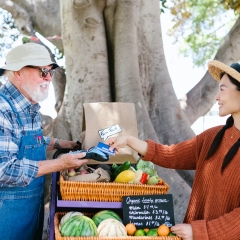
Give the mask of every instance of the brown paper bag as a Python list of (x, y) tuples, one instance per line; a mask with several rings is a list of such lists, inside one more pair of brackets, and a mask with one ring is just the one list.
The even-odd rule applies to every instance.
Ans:
[[(116, 102), (112, 103), (106, 102), (101, 102), (97, 103), (83, 103), (83, 122), (82, 133), (83, 131), (82, 140), (82, 148), (87, 149), (94, 146), (97, 146), (98, 142), (104, 142), (107, 138), (115, 136), (124, 135), (129, 135), (133, 136), (138, 137), (137, 124), (135, 106), (133, 103), (122, 103)], [(104, 163), (118, 163), (120, 164), (128, 160), (132, 162), (132, 163), (136, 163), (138, 158), (138, 154), (129, 147), (125, 147), (120, 149), (120, 151), (117, 155), (113, 156), (110, 155), (109, 161)], [(95, 164), (100, 162), (92, 160), (90, 164)]]

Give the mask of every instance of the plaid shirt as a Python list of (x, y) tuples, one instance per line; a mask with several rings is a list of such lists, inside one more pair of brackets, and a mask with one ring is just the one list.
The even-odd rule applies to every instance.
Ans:
[[(18, 186), (20, 187), (27, 186), (30, 182), (34, 180), (37, 174), (38, 170), (38, 163), (39, 162), (24, 158), (22, 159), (17, 159), (19, 149), (18, 145), (21, 137), (21, 132), (23, 129), (16, 120), (15, 114), (13, 112), (9, 104), (0, 96), (0, 165), (0, 187), (14, 187)], [(38, 104), (33, 104), (22, 94), (19, 91), (9, 80), (0, 89), (0, 93), (6, 96), (12, 103), (20, 115), (22, 121), (24, 125), (24, 130), (36, 130), (42, 127), (41, 121), (41, 117), (39, 113), (40, 105)], [(46, 149), (50, 141), (50, 138), (44, 136), (44, 140), (46, 141)]]

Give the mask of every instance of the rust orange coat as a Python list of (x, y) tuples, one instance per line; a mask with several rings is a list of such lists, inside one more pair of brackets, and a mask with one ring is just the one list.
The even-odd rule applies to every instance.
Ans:
[(205, 160), (210, 146), (215, 136), (222, 126), (218, 126), (207, 130), (195, 137), (189, 140), (173, 145), (169, 146), (156, 143), (148, 139), (148, 149), (146, 154), (143, 159), (151, 161), (157, 165), (168, 168), (183, 170), (196, 170), (192, 191), (188, 207), (184, 221), (186, 223), (191, 223), (193, 230), (194, 240), (240, 240), (240, 148), (222, 175), (221, 170), (222, 162), (227, 152), (240, 137), (240, 132), (234, 126), (226, 130), (222, 141), (218, 148), (217, 152), (208, 160)]

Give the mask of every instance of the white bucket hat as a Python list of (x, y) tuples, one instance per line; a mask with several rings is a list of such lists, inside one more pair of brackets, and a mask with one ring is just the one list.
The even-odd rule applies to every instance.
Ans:
[(0, 76), (5, 72), (3, 71), (8, 70), (17, 71), (26, 66), (43, 66), (52, 65), (52, 69), (59, 67), (56, 63), (51, 60), (50, 55), (47, 49), (43, 46), (39, 44), (33, 43), (27, 43), (18, 46), (9, 51), (6, 57), (6, 65), (0, 68)]

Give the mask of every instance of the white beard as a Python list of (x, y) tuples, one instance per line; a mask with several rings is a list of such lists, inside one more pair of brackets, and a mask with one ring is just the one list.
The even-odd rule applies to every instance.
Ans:
[[(28, 93), (28, 94), (32, 99), (34, 101), (38, 103), (44, 100), (48, 97), (49, 83), (43, 83), (39, 85), (38, 84), (38, 88), (37, 86), (36, 88), (31, 85), (24, 85), (23, 84), (22, 89)], [(46, 87), (45, 88), (44, 92), (41, 91), (42, 86)]]

